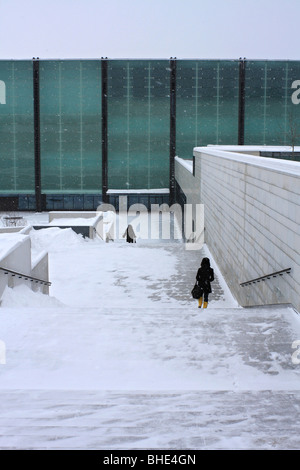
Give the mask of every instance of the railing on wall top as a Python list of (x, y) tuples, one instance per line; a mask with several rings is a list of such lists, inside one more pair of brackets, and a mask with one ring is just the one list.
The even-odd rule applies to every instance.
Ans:
[(276, 276), (281, 276), (285, 273), (289, 273), (291, 272), (291, 268), (288, 268), (283, 270), (271, 273), (272, 274), (263, 275), (263, 276), (240, 283), (241, 288), (242, 287), (259, 282), (264, 281), (268, 279), (278, 277)]
[(20, 278), (25, 278), (23, 279), (28, 280), (31, 282), (39, 283), (44, 285), (51, 286), (51, 282), (40, 279), (27, 275), (11, 270), (1, 267), (0, 266), (0, 270), (4, 271), (4, 275), (5, 273), (6, 275), (11, 274), (13, 277), (16, 276)]

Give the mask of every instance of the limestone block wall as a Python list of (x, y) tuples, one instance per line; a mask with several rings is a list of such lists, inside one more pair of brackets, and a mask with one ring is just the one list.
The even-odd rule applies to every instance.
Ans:
[[(200, 199), (205, 208), (205, 241), (214, 256), (223, 275), (233, 294), (241, 305), (245, 306), (286, 303), (292, 303), (300, 312), (300, 163), (289, 161), (250, 156), (208, 148), (194, 148), (196, 163), (196, 174), (194, 178), (193, 190), (200, 191)], [(241, 288), (239, 283), (290, 267), (292, 273)]]

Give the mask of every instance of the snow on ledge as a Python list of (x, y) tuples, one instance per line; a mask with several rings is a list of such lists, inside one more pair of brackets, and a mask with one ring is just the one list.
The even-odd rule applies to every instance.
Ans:
[[(289, 160), (244, 154), (245, 153), (238, 153), (239, 148), (241, 151), (248, 149), (241, 146), (236, 146), (235, 152), (225, 150), (226, 147), (212, 146), (207, 147), (195, 147), (193, 152), (200, 152), (205, 154), (214, 156), (247, 164), (253, 166), (265, 168), (267, 169), (296, 176), (300, 176), (300, 162)], [(278, 152), (290, 150), (290, 147), (255, 146), (251, 147), (249, 145), (248, 151), (269, 151)], [(228, 148), (234, 148), (229, 146)], [(300, 149), (298, 146), (297, 149)]]
[(29, 236), (27, 235), (22, 234), (18, 233), (5, 233), (0, 235), (0, 261), (7, 257), (8, 255), (16, 249), (16, 247), (21, 245), (25, 240), (29, 238)]
[(42, 260), (48, 256), (48, 252), (44, 250), (38, 253), (34, 253), (32, 254), (31, 263), (31, 270), (33, 271)]
[(156, 189), (133, 189), (129, 190), (123, 189), (111, 189), (107, 190), (107, 194), (169, 194), (169, 189), (167, 188), (160, 188)]
[(193, 174), (193, 160), (188, 160), (181, 158), (177, 156), (175, 158), (176, 161), (191, 173)]
[(95, 217), (83, 218), (55, 218), (51, 220), (52, 221), (47, 224), (44, 225), (46, 226), (65, 226), (69, 227), (74, 226), (94, 226), (100, 219), (102, 215), (102, 213), (98, 213), (100, 214)]
[[(239, 151), (244, 152), (292, 152), (292, 146), (260, 145), (224, 145), (210, 144), (206, 147), (199, 147), (202, 148), (206, 148), (230, 151), (237, 152)], [(294, 149), (295, 152), (300, 152), (300, 146), (295, 146)]]

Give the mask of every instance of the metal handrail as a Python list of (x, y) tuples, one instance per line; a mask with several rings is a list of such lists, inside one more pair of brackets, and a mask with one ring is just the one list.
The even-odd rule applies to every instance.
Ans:
[(4, 274), (12, 274), (12, 276), (17, 276), (20, 278), (24, 278), (25, 280), (29, 280), (32, 282), (40, 283), (49, 286), (51, 286), (51, 282), (40, 279), (21, 273), (11, 270), (1, 267), (0, 266), (0, 270), (4, 271)]
[(240, 286), (243, 287), (250, 284), (262, 281), (266, 281), (264, 280), (269, 279), (272, 277), (282, 276), (285, 273), (289, 273), (291, 272), (291, 268), (288, 268), (286, 269), (262, 276), (258, 278), (252, 279), (251, 280), (240, 283)]

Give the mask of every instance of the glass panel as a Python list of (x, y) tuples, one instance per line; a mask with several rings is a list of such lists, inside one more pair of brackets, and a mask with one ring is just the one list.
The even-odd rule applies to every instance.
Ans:
[(110, 189), (139, 189), (162, 188), (169, 186), (169, 137), (170, 105), (169, 100), (170, 74), (168, 61), (142, 60), (130, 61), (122, 60), (120, 61), (109, 61), (108, 70), (108, 185)]
[[(41, 158), (42, 192), (53, 194), (85, 194), (100, 193), (102, 189), (101, 126), (101, 60), (40, 60)], [(108, 176), (110, 189), (148, 189), (169, 187), (170, 90), (170, 69), (168, 60), (110, 60), (108, 64)], [(176, 154), (185, 158), (192, 158), (193, 146), (213, 144), (237, 144), (238, 134), (239, 61), (177, 60), (176, 131)], [(245, 144), (270, 145), (300, 145), (300, 61), (246, 61), (245, 114)], [(34, 194), (34, 131), (33, 108), (33, 78), (32, 61), (0, 61), (0, 193)]]
[(280, 61), (250, 61), (246, 63), (246, 93), (245, 116), (245, 144), (260, 145), (300, 145), (300, 118), (299, 111), (300, 107), (297, 107), (299, 94), (297, 91), (300, 85), (296, 82), (300, 79), (300, 62)]
[(101, 62), (94, 60), (73, 60), (69, 61), (40, 61), (40, 101), (41, 123), (41, 164), (43, 193), (93, 193), (102, 191), (102, 159), (101, 116)]
[(205, 146), (209, 144), (237, 144), (238, 134), (239, 65), (238, 61), (201, 61), (177, 60), (177, 86), (176, 109), (176, 151), (179, 156), (185, 158), (192, 158), (194, 146)]
[(34, 135), (33, 112), (33, 67), (31, 61), (0, 61), (0, 169), (0, 193), (34, 193), (34, 184), (35, 180), (34, 165)]

